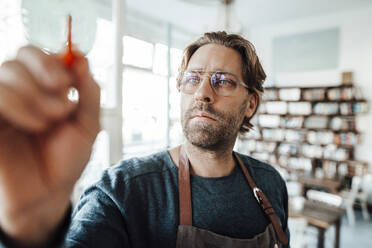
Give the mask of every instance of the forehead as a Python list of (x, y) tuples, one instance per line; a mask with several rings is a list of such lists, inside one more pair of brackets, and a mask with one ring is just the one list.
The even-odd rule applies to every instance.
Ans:
[(214, 44), (208, 44), (201, 47), (197, 50), (195, 52), (190, 59), (187, 69), (192, 70), (199, 69), (209, 71), (214, 71), (219, 70), (231, 72), (235, 74), (242, 79), (242, 60), (240, 55), (238, 52), (231, 48), (226, 47), (222, 45)]

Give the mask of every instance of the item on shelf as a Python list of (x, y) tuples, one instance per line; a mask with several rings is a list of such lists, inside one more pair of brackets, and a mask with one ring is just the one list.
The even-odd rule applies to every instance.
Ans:
[(366, 102), (358, 102), (353, 104), (352, 109), (353, 114), (363, 114), (368, 112), (368, 103)]
[(325, 159), (329, 159), (338, 161), (342, 161), (349, 160), (351, 157), (350, 149), (340, 148), (333, 144), (329, 145), (327, 145), (324, 149), (324, 155), (323, 155)]
[(301, 98), (301, 89), (299, 88), (290, 88), (286, 89), (280, 89), (279, 92), (279, 96), (280, 100), (289, 101), (299, 101)]
[(283, 115), (287, 113), (287, 103), (282, 101), (278, 101), (272, 102), (268, 101), (270, 102), (266, 102), (266, 106), (265, 107), (266, 113), (271, 114), (281, 114)]
[(266, 152), (271, 153), (275, 151), (276, 147), (276, 142), (268, 142), (256, 141), (256, 152)]
[(258, 117), (261, 115), (259, 114), (257, 115), (256, 115), (251, 119), (251, 123), (255, 126), (259, 126), (259, 122)]
[(305, 128), (312, 129), (323, 129), (327, 128), (328, 122), (328, 117), (326, 116), (310, 116), (305, 119)]
[(342, 79), (341, 84), (344, 85), (352, 85), (353, 83), (353, 72), (342, 72)]
[(313, 114), (326, 115), (334, 115), (338, 113), (339, 109), (338, 103), (316, 103), (315, 105), (314, 103)]
[(299, 147), (298, 149), (298, 144), (281, 143), (278, 147), (278, 152), (283, 155), (296, 155), (298, 153)]
[(360, 137), (358, 134), (351, 132), (344, 132), (340, 133), (334, 134), (334, 143), (337, 145), (350, 146), (354, 146), (358, 144), (359, 142)]
[(362, 91), (359, 87), (353, 87), (354, 89), (354, 99), (357, 100), (363, 100), (363, 96)]
[(266, 101), (277, 100), (279, 99), (278, 94), (278, 90), (276, 89), (272, 89), (266, 88), (265, 90), (264, 88), (263, 100)]
[(301, 151), (303, 155), (309, 158), (322, 158), (323, 154), (323, 148), (320, 146), (307, 144), (303, 144), (301, 147)]
[(355, 87), (341, 87), (337, 88), (332, 88), (328, 90), (327, 95), (329, 100), (337, 101), (342, 100), (351, 100), (355, 99), (354, 94), (355, 96)]
[(291, 142), (302, 142), (304, 140), (305, 132), (302, 130), (286, 130), (285, 133), (285, 140)]
[(331, 161), (325, 160), (322, 165), (322, 167), (324, 171), (324, 176), (327, 178), (332, 179), (336, 178), (337, 170), (337, 163), (335, 161)]
[(301, 128), (303, 126), (304, 118), (305, 117), (288, 117), (286, 116), (281, 118), (281, 122), (280, 126), (282, 127), (289, 128)]
[(256, 140), (242, 140), (238, 139), (234, 147), (234, 151), (235, 149), (237, 152), (245, 154), (250, 155), (254, 152), (256, 152)]
[(289, 102), (288, 105), (288, 112), (289, 114), (298, 115), (310, 115), (312, 111), (312, 108), (311, 103), (307, 102)]
[(279, 127), (280, 123), (280, 116), (276, 115), (259, 115), (258, 118), (259, 125), (262, 127), (270, 127), (274, 128)]
[(339, 100), (350, 100), (354, 99), (354, 89), (356, 88), (352, 87), (345, 87), (341, 89), (341, 99)]
[(254, 140), (248, 140), (247, 143), (246, 147), (245, 147), (247, 151), (252, 152), (256, 151), (256, 141)]
[(321, 89), (304, 89), (303, 92), (303, 99), (307, 101), (321, 101), (325, 99), (325, 89), (319, 88)]
[(302, 170), (305, 172), (310, 173), (312, 168), (311, 159), (302, 157), (289, 157), (288, 160), (288, 167), (289, 167), (296, 170)]
[(341, 103), (340, 106), (340, 113), (343, 115), (349, 115), (356, 114), (367, 113), (368, 111), (368, 104), (365, 102), (355, 102), (353, 103)]
[(259, 107), (258, 112), (259, 113), (265, 114), (266, 112), (266, 102), (262, 102)]
[(256, 153), (252, 153), (252, 157), (256, 158), (256, 159), (264, 161), (268, 161), (269, 159), (269, 154), (267, 153), (260, 153), (254, 152)]
[(240, 138), (243, 139), (259, 139), (261, 138), (261, 134), (259, 130), (258, 131), (257, 127), (252, 127), (254, 128), (250, 130), (250, 131), (243, 134), (240, 134)]
[(327, 96), (328, 100), (341, 100), (341, 88), (332, 88), (327, 91)]
[(337, 170), (339, 178), (340, 177), (345, 177), (348, 173), (348, 164), (345, 162), (339, 164)]
[(341, 103), (340, 106), (340, 114), (343, 115), (349, 115), (353, 113), (352, 105), (354, 104), (351, 103)]
[(275, 154), (270, 154), (269, 156), (268, 163), (271, 163), (269, 164), (274, 165), (278, 163), (277, 158)]
[(312, 144), (317, 145), (324, 145), (333, 143), (334, 139), (334, 133), (331, 131), (309, 131), (307, 134), (307, 141)]
[(355, 118), (353, 117), (333, 117), (330, 122), (330, 128), (334, 130), (354, 130), (356, 129), (355, 122)]
[(368, 173), (368, 166), (367, 166), (361, 162), (357, 161), (349, 161), (348, 166), (349, 171), (352, 170), (353, 172), (353, 176), (356, 176), (361, 177), (367, 173)]
[(288, 167), (288, 160), (289, 158), (285, 155), (280, 155), (278, 158), (278, 162), (280, 166), (284, 167)]
[(282, 141), (284, 138), (284, 130), (280, 129), (263, 129), (262, 132), (262, 136), (264, 140), (269, 140)]

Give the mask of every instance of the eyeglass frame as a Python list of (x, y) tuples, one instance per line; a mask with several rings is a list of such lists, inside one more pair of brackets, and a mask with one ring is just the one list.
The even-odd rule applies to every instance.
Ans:
[[(184, 70), (180, 72), (177, 78), (177, 88), (180, 92), (181, 90), (181, 86), (180, 88), (181, 83), (180, 81), (183, 76), (185, 72), (195, 72), (199, 74), (200, 78), (202, 78), (201, 75), (202, 74), (209, 74), (209, 83), (216, 95), (218, 95), (212, 85), (211, 79), (213, 75), (217, 73), (228, 74), (234, 77), (236, 80), (237, 85), (241, 85), (245, 88), (250, 92), (251, 90), (251, 88), (246, 85), (246, 83), (240, 80), (239, 79), (237, 75), (233, 73), (228, 71), (218, 70), (214, 71), (196, 70)], [(200, 87), (202, 80), (199, 83), (199, 87)], [(192, 93), (193, 94), (196, 92)], [(187, 94), (189, 93), (184, 93)]]

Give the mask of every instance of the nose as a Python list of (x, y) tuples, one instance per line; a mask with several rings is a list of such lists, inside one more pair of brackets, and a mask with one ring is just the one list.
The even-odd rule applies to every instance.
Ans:
[(194, 94), (194, 97), (196, 101), (200, 101), (205, 102), (209, 104), (213, 103), (215, 99), (215, 93), (210, 83), (210, 77), (203, 77), (198, 88)]

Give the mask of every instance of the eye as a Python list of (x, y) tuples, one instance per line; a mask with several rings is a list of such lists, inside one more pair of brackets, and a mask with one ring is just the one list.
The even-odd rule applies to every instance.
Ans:
[(220, 80), (216, 82), (220, 85), (228, 85), (233, 83), (228, 80)]
[(185, 75), (183, 79), (184, 83), (198, 83), (200, 80), (199, 75), (195, 73), (189, 73), (185, 74)]
[(187, 77), (186, 80), (187, 83), (191, 83), (198, 82), (198, 78), (196, 77)]
[(224, 74), (217, 74), (217, 73), (212, 76), (212, 82), (215, 87), (235, 87), (236, 85), (235, 81), (234, 81), (229, 78)]

